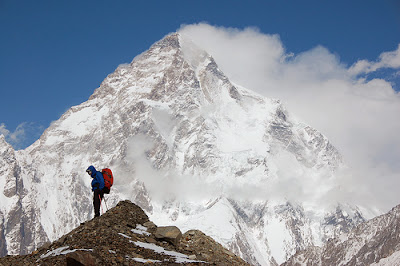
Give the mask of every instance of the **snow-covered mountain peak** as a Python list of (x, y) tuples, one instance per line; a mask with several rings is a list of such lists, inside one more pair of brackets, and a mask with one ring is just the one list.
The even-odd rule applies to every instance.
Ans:
[(358, 225), (351, 230), (330, 240), (322, 247), (317, 247), (313, 246), (298, 252), (283, 265), (377, 265), (399, 265), (400, 259), (399, 243), (400, 243), (399, 230), (400, 204), (387, 213), (374, 218)]
[[(319, 203), (337, 185), (335, 172), (344, 164), (341, 156), (325, 136), (311, 127), (296, 120), (278, 100), (269, 99), (231, 82), (218, 67), (213, 58), (184, 36), (175, 33), (166, 36), (128, 64), (121, 65), (103, 81), (101, 85), (87, 101), (70, 109), (47, 129), (40, 139), (27, 149), (16, 154), (14, 164), (1, 171), (0, 192), (17, 191), (14, 201), (1, 206), (0, 221), (23, 220), (19, 226), (0, 225), (0, 234), (5, 234), (3, 253), (15, 254), (31, 250), (47, 240), (52, 240), (92, 216), (90, 181), (85, 171), (90, 164), (98, 168), (111, 167), (115, 176), (115, 184), (106, 202), (112, 206), (122, 199), (128, 199), (140, 205), (159, 225), (173, 220), (184, 229), (192, 226), (200, 229), (252, 263), (265, 265), (282, 262), (297, 250), (312, 244), (319, 244), (359, 222), (357, 207), (348, 205), (346, 215), (340, 215), (344, 205), (327, 208)], [(33, 239), (12, 236), (22, 228), (30, 228)]]

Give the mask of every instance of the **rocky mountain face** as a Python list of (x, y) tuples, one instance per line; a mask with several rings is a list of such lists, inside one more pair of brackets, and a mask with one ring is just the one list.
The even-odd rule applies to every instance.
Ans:
[(26, 200), (33, 196), (25, 189), (22, 173), (21, 165), (18, 159), (18, 155), (9, 144), (5, 142), (4, 137), (0, 134), (0, 185), (1, 189), (0, 198), (1, 203), (0, 214), (0, 256), (4, 256), (11, 250), (16, 254), (25, 254), (32, 250), (32, 246), (40, 246), (48, 239), (44, 230), (40, 223), (36, 223), (37, 219), (37, 206)]
[(198, 228), (250, 263), (256, 265), (274, 265), (282, 263), (297, 251), (312, 245), (322, 245), (326, 240), (349, 230), (365, 219), (357, 207), (344, 203), (321, 204), (325, 196), (337, 188), (337, 175), (344, 164), (340, 154), (324, 135), (290, 115), (280, 101), (263, 97), (230, 81), (220, 70), (211, 56), (180, 34), (175, 33), (167, 36), (128, 64), (120, 66), (104, 80), (88, 101), (71, 108), (58, 120), (52, 123), (39, 140), (25, 150), (15, 151), (0, 137), (0, 250), (0, 254), (28, 254), (48, 241), (53, 241), (83, 222), (93, 217), (92, 197), (89, 178), (85, 171), (90, 164), (99, 169), (107, 167), (113, 170), (115, 183), (107, 200), (110, 206), (114, 206), (122, 199), (128, 199), (137, 204), (158, 224), (176, 224), (182, 231)]
[(360, 224), (349, 232), (329, 240), (323, 247), (310, 247), (302, 251), (299, 251), (284, 264), (285, 266), (292, 265), (383, 265), (399, 265), (400, 261), (400, 204), (386, 214), (382, 215)]
[(51, 243), (47, 243), (37, 250), (28, 255), (7, 256), (0, 259), (0, 265), (111, 265), (141, 265), (145, 263), (154, 263), (161, 265), (250, 265), (225, 248), (210, 237), (197, 230), (191, 230), (183, 234), (176, 226), (157, 227), (148, 217), (142, 209), (129, 201), (121, 201), (113, 208), (100, 217), (87, 221), (55, 241)]

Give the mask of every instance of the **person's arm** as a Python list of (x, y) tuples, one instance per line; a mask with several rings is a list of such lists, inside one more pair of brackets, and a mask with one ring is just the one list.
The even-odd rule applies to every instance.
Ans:
[(97, 179), (97, 175), (95, 179), (94, 177), (91, 184), (92, 186), (92, 191), (93, 191), (99, 188), (99, 184), (100, 185)]

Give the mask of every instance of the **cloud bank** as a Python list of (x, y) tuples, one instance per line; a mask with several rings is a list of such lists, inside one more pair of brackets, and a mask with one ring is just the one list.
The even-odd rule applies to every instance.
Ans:
[(385, 211), (400, 203), (398, 191), (400, 184), (400, 139), (398, 135), (400, 131), (400, 95), (394, 89), (391, 83), (383, 78), (368, 79), (366, 74), (375, 72), (380, 69), (389, 68), (399, 72), (400, 64), (400, 44), (395, 51), (383, 52), (375, 61), (361, 60), (348, 67), (337, 56), (321, 45), (298, 54), (287, 52), (278, 35), (263, 34), (256, 28), (237, 29), (211, 26), (207, 24), (183, 25), (179, 32), (189, 38), (200, 47), (213, 56), (222, 71), (234, 82), (268, 97), (282, 100), (291, 114), (325, 134), (344, 157), (351, 170), (351, 174), (347, 173), (340, 178), (342, 186), (353, 192), (354, 200), (366, 205), (370, 204)]

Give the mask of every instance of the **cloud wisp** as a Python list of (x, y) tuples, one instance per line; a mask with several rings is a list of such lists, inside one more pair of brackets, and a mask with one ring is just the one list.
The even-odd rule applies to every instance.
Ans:
[(399, 69), (400, 67), (400, 43), (395, 51), (384, 52), (380, 55), (378, 60), (374, 62), (371, 62), (367, 60), (360, 60), (353, 64), (349, 69), (349, 73), (353, 75), (365, 74), (377, 71), (378, 69), (385, 68)]
[(197, 45), (212, 55), (222, 71), (234, 82), (268, 97), (282, 100), (291, 114), (317, 129), (328, 137), (333, 144), (340, 150), (351, 170), (351, 174), (345, 174), (346, 178), (340, 178), (343, 187), (353, 191), (359, 202), (363, 204), (372, 204), (381, 209), (386, 210), (400, 203), (397, 189), (400, 185), (400, 139), (397, 135), (400, 131), (400, 95), (394, 89), (391, 83), (383, 78), (368, 79), (366, 75), (387, 67), (399, 73), (400, 65), (400, 44), (395, 51), (383, 52), (376, 61), (361, 60), (348, 67), (337, 56), (321, 45), (298, 54), (287, 52), (278, 35), (265, 34), (254, 28), (240, 29), (217, 27), (206, 24), (183, 25), (179, 32), (189, 38)]
[(16, 148), (17, 148), (21, 145), (18, 145), (23, 142), (25, 138), (25, 128), (27, 124), (28, 123), (22, 123), (19, 125), (17, 127), (14, 132), (11, 132), (7, 129), (5, 124), (1, 122), (0, 127), (0, 134), (4, 136), (6, 140)]
[(24, 122), (20, 124), (19, 124), (13, 132), (7, 129), (6, 125), (4, 123), (0, 123), (0, 135), (3, 135), (8, 143), (10, 143), (13, 147), (13, 148), (17, 150), (26, 148), (32, 141), (32, 139), (37, 139), (40, 135), (43, 129), (43, 127), (42, 126), (38, 126), (33, 123)]

